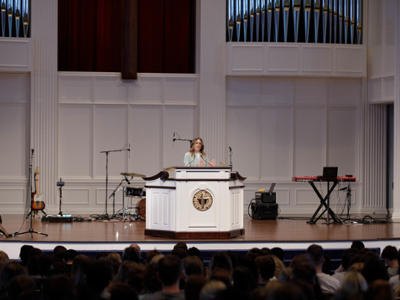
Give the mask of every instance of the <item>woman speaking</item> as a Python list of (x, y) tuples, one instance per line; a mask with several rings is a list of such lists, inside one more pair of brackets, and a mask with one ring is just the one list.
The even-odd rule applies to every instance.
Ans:
[(202, 167), (207, 166), (214, 167), (215, 165), (215, 159), (214, 159), (210, 162), (208, 158), (208, 157), (204, 151), (204, 144), (202, 139), (200, 138), (195, 138), (191, 143), (190, 147), (189, 152), (185, 153), (184, 158), (184, 166), (187, 167), (195, 167), (197, 166)]

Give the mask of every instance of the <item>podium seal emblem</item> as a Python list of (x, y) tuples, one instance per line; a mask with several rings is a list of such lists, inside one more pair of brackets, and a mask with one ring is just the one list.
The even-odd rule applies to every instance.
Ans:
[(200, 190), (194, 194), (192, 201), (195, 208), (200, 211), (206, 211), (211, 208), (211, 207), (213, 203), (213, 198), (211, 194), (211, 193), (206, 190)]

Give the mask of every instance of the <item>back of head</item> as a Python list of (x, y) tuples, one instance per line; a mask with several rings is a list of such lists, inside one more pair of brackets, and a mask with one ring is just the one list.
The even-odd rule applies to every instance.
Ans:
[(55, 255), (56, 260), (62, 260), (64, 254), (67, 250), (64, 246), (60, 245), (56, 246), (53, 250), (53, 254)]
[(295, 285), (290, 283), (273, 281), (274, 282), (269, 282), (266, 287), (268, 290), (268, 294), (267, 299), (270, 300), (307, 300), (305, 295), (301, 288)]
[(158, 275), (157, 265), (155, 264), (148, 264), (146, 267), (144, 274), (144, 285), (145, 293), (154, 293), (154, 292), (162, 290), (162, 284), (160, 279)]
[(182, 270), (182, 265), (181, 261), (179, 257), (175, 255), (168, 255), (164, 257), (158, 262), (158, 270), (159, 276), (164, 286), (170, 286), (176, 283), (180, 279), (180, 275)]
[(350, 265), (349, 265), (351, 260), (358, 252), (359, 251), (355, 248), (349, 248), (344, 251), (342, 255), (342, 265), (345, 271), (346, 270), (347, 270)]
[(204, 275), (201, 275), (195, 274), (190, 276), (189, 276), (186, 282), (185, 291), (185, 300), (199, 300), (200, 297), (200, 293), (207, 281)]
[(309, 246), (306, 252), (306, 255), (309, 260), (313, 265), (318, 266), (322, 266), (324, 257), (324, 253), (323, 248), (319, 245), (313, 244)]
[(397, 259), (398, 253), (397, 248), (393, 246), (386, 246), (383, 250), (381, 254), (381, 256), (383, 259), (387, 259), (391, 261)]
[(24, 245), (20, 248), (20, 252), (19, 256), (21, 260), (21, 265), (23, 266), (27, 266), (29, 258), (29, 253), (34, 247), (30, 245)]
[(317, 274), (314, 265), (309, 262), (304, 262), (304, 263), (296, 265), (292, 270), (292, 275), (293, 279), (302, 279), (313, 285), (315, 284), (315, 282)]
[(108, 285), (112, 279), (112, 266), (107, 262), (103, 260), (99, 260), (101, 261), (95, 261), (89, 266), (87, 271), (86, 274), (86, 280), (87, 284), (94, 288), (98, 293), (101, 293)]
[(275, 272), (275, 262), (272, 255), (263, 255), (265, 256), (260, 256), (255, 259), (256, 264), (259, 272), (259, 274), (264, 280), (268, 280), (270, 279), (274, 276)]
[(231, 259), (226, 252), (216, 252), (212, 257), (209, 263), (209, 269), (208, 267), (209, 273), (210, 274), (211, 274), (213, 270), (218, 269), (216, 268), (221, 268), (226, 270), (230, 273), (232, 273), (233, 269), (232, 263)]
[(118, 300), (125, 299), (134, 300), (138, 300), (138, 296), (134, 288), (132, 288), (129, 284), (123, 283), (112, 283), (109, 288), (110, 296), (109, 300)]
[(189, 256), (196, 256), (200, 257), (200, 250), (196, 247), (192, 247), (188, 249), (188, 252)]
[(136, 262), (137, 263), (141, 262), (140, 261), (140, 254), (138, 250), (136, 248), (132, 247), (127, 247), (126, 249), (125, 247), (122, 257), (122, 261), (127, 261), (127, 260)]
[(387, 280), (382, 280), (378, 279), (370, 283), (368, 287), (367, 293), (365, 297), (365, 300), (392, 300), (393, 298), (393, 292), (392, 288), (390, 284)]
[(204, 265), (200, 258), (196, 256), (186, 256), (182, 261), (183, 266), (183, 270), (185, 274), (185, 276), (189, 277), (190, 275), (199, 274), (203, 274), (204, 272)]
[(341, 289), (347, 294), (362, 294), (366, 292), (368, 288), (368, 286), (367, 282), (363, 276), (358, 272), (347, 272), (342, 281)]
[(356, 240), (352, 242), (351, 248), (354, 248), (358, 250), (359, 251), (364, 248), (365, 248), (364, 243), (362, 241)]
[(7, 254), (8, 253), (4, 253), (6, 252), (0, 250), (0, 271), (4, 265), (9, 262), (9, 258)]
[(373, 281), (378, 279), (389, 280), (389, 276), (386, 268), (383, 263), (378, 257), (374, 256), (371, 256), (365, 261), (363, 271), (362, 269), (362, 274), (368, 283), (370, 283)]
[(232, 285), (232, 274), (227, 271), (227, 270), (218, 268), (214, 270), (209, 277), (209, 281), (216, 280), (223, 282), (226, 286), (227, 287), (231, 287)]
[(284, 250), (282, 248), (278, 247), (275, 247), (271, 249), (273, 255), (277, 256), (281, 261), (284, 261)]
[(59, 275), (57, 276), (53, 276), (47, 279), (44, 284), (42, 292), (42, 300), (74, 300), (76, 297), (75, 287), (71, 278), (67, 276), (63, 275)]
[(185, 250), (186, 252), (188, 251), (188, 247), (186, 243), (187, 242), (179, 242), (173, 247), (176, 248), (181, 248)]
[(171, 254), (178, 256), (181, 260), (182, 259), (188, 256), (188, 254), (186, 250), (182, 248), (176, 247), (171, 251)]
[(25, 270), (18, 262), (14, 261), (9, 261), (11, 262), (6, 263), (1, 271), (0, 278), (0, 283), (5, 286), (8, 282), (9, 282), (15, 277), (19, 275), (27, 275), (26, 271)]
[(26, 293), (37, 290), (36, 289), (36, 285), (33, 279), (28, 275), (20, 275), (16, 276), (11, 280), (7, 286), (7, 289), (8, 299), (11, 300), (17, 299), (21, 293)]
[(239, 289), (245, 292), (246, 293), (248, 293), (257, 287), (257, 282), (255, 278), (253, 276), (250, 270), (245, 267), (237, 267), (233, 272), (232, 278), (233, 278), (234, 287)]
[(205, 284), (200, 293), (200, 299), (203, 300), (213, 300), (217, 299), (221, 292), (225, 290), (226, 286), (223, 282), (215, 280), (212, 280)]
[(68, 250), (64, 252), (63, 257), (64, 262), (68, 264), (72, 264), (72, 263), (74, 259), (78, 254), (76, 250), (72, 249), (68, 249)]

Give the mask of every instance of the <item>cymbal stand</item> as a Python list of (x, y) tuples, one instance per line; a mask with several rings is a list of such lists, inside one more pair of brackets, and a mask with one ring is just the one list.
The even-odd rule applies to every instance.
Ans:
[(108, 154), (111, 152), (116, 152), (129, 151), (130, 153), (130, 144), (128, 149), (125, 149), (126, 144), (122, 149), (116, 150), (112, 150), (102, 151), (99, 153), (105, 153), (106, 155), (106, 185), (105, 204), (105, 213), (104, 215), (99, 217), (98, 219), (101, 220), (105, 219), (106, 220), (110, 220), (109, 216), (107, 212), (108, 196)]
[[(32, 206), (31, 206), (30, 219), (30, 227), (28, 231), (22, 232), (23, 233), (16, 232), (13, 234), (10, 235), (13, 236), (22, 235), (28, 233), (32, 234), (31, 235), (31, 238), (33, 238), (33, 233), (41, 235), (47, 236), (49, 235), (44, 233), (38, 232), (33, 230), (33, 213)], [(29, 170), (29, 180), (28, 180), (30, 187), (31, 192), (30, 194), (28, 193), (29, 200), (30, 206), (31, 204), (32, 190), (31, 182), (32, 170), (32, 164), (34, 149), (31, 149), (30, 163)]]
[[(115, 214), (113, 210), (113, 217), (117, 217), (117, 216), (122, 210), (123, 219), (125, 222), (125, 213), (126, 211), (129, 215), (129, 212), (126, 208), (125, 210), (124, 201), (125, 192), (125, 188), (123, 185), (123, 196), (122, 209), (118, 210)], [(129, 182), (126, 180), (126, 176), (125, 178), (123, 178), (119, 184), (110, 196), (109, 198), (113, 197), (113, 201), (115, 204), (115, 196), (116, 192), (117, 192), (124, 181)]]

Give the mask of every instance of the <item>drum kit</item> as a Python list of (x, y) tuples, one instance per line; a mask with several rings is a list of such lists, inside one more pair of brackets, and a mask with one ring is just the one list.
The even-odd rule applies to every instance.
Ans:
[[(125, 222), (125, 220), (129, 219), (129, 221), (140, 220), (145, 221), (146, 217), (146, 192), (143, 187), (132, 187), (130, 181), (135, 177), (146, 177), (142, 174), (132, 173), (119, 173), (124, 177), (120, 183), (111, 196), (115, 197), (115, 193), (120, 190), (120, 186), (122, 186), (123, 193), (122, 196), (122, 208), (115, 213), (113, 217), (122, 218)], [(131, 204), (125, 208), (125, 197), (131, 199)], [(134, 199), (138, 201), (134, 204)], [(125, 181), (128, 184), (124, 184)], [(127, 178), (130, 177), (130, 180)], [(133, 212), (130, 211), (133, 210)]]

